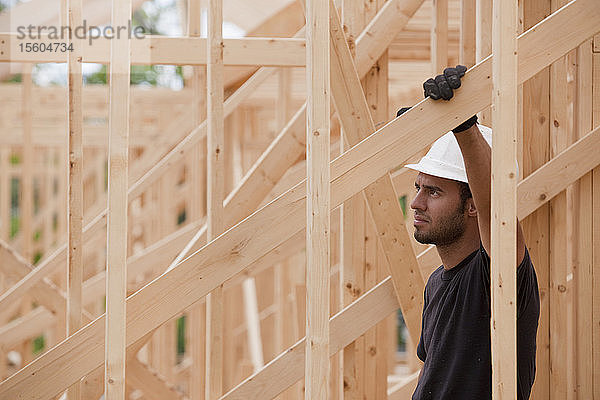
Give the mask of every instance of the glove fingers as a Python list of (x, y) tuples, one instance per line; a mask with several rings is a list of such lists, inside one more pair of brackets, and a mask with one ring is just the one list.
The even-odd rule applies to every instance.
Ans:
[(453, 93), (452, 89), (449, 84), (444, 75), (438, 75), (435, 79), (435, 83), (436, 83), (440, 93), (441, 97), (445, 100), (449, 100), (453, 97)]
[(466, 70), (467, 72), (467, 67), (463, 65), (458, 65), (457, 64), (456, 69), (458, 73), (460, 78), (462, 78), (465, 74)]
[(461, 85), (461, 83), (459, 73), (456, 68), (446, 68), (443, 72), (447, 82), (451, 89), (458, 89)]
[(440, 90), (439, 90), (438, 86), (434, 80), (434, 79), (430, 78), (423, 84), (424, 92), (424, 96), (432, 98), (434, 100), (441, 98)]

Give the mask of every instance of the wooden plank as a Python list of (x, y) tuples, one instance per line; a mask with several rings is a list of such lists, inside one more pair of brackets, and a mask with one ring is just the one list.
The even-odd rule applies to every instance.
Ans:
[[(600, 396), (600, 329), (600, 294), (600, 274), (597, 267), (600, 263), (600, 213), (592, 212), (592, 233), (593, 239), (592, 262), (592, 318), (592, 323), (591, 327), (592, 331), (592, 392), (595, 397)], [(593, 125), (598, 126), (600, 123), (600, 54), (594, 53), (592, 57), (592, 119)], [(592, 210), (596, 210), (600, 209), (600, 168), (593, 169), (592, 184)], [(598, 36), (594, 38), (595, 45), (599, 41)]]
[[(196, 304), (187, 312), (186, 327), (188, 331), (189, 339), (186, 343), (191, 360), (189, 387), (189, 397), (193, 400), (201, 400), (205, 399), (206, 333), (206, 312), (205, 305)], [(190, 215), (192, 221), (198, 221), (206, 212), (206, 187), (205, 183), (207, 163), (206, 158), (206, 149), (203, 142), (196, 145), (193, 155), (191, 177), (193, 188), (193, 196), (191, 200)], [(194, 123), (197, 127), (206, 117), (206, 67), (194, 66), (192, 81), (194, 93), (193, 109)], [(187, 28), (189, 37), (201, 37), (201, 24), (202, 8), (199, 0), (189, 0), (187, 13), (188, 19)]]
[[(246, 37), (248, 38), (225, 39), (223, 43), (223, 57), (225, 65), (292, 66), (305, 66), (305, 40), (298, 38), (284, 38)], [(151, 65), (156, 64), (179, 65), (203, 65), (208, 64), (207, 39), (195, 37), (169, 37), (148, 35), (140, 38), (133, 37), (131, 48), (131, 63), (135, 65)], [(39, 36), (34, 30), (35, 39), (20, 38), (18, 33), (0, 33), (0, 62), (49, 63), (57, 63), (66, 62), (67, 56), (64, 52), (59, 51), (55, 52), (28, 52), (21, 50), (21, 45), (25, 46), (26, 40), (33, 40), (44, 48), (51, 46), (56, 47), (55, 43), (66, 44), (66, 39), (50, 39), (46, 33)], [(82, 43), (82, 61), (88, 63), (109, 63), (111, 38), (94, 37)]]
[(165, 381), (163, 377), (152, 371), (135, 357), (132, 357), (127, 360), (127, 382), (144, 393), (145, 398), (152, 400), (176, 400), (184, 398), (183, 394), (176, 390), (173, 385)]
[(442, 72), (448, 65), (448, 0), (433, 0), (433, 6), (431, 32), (431, 60), (432, 74), (436, 75)]
[(264, 364), (263, 349), (261, 337), (260, 320), (258, 309), (255, 277), (251, 277), (244, 279), (242, 285), (244, 300), (244, 313), (248, 335), (248, 345), (250, 353), (251, 362), (255, 372), (261, 369)]
[(600, 163), (600, 158), (596, 150), (600, 144), (600, 126), (587, 134), (519, 183), (518, 188), (518, 219), (524, 219), (542, 206), (572, 183), (584, 175)]
[[(536, 374), (536, 379), (532, 388), (532, 398), (550, 398), (551, 394), (550, 385), (550, 271), (550, 221), (549, 209), (547, 205), (537, 209), (535, 213), (523, 220), (523, 230), (528, 248), (537, 273), (540, 298), (540, 315), (537, 335)], [(549, 70), (545, 68), (530, 79), (523, 83), (522, 91), (523, 149), (523, 158), (522, 163), (523, 177), (526, 177), (549, 160), (550, 138), (550, 105)], [(550, 0), (535, 0), (523, 3), (523, 29), (530, 29), (550, 13)]]
[[(562, 191), (549, 202), (550, 216), (550, 281), (550, 382), (551, 398), (562, 399), (567, 398), (569, 365), (568, 354), (572, 354), (567, 343), (570, 343), (565, 320), (568, 314), (568, 296), (573, 292), (567, 281), (567, 191)], [(551, 156), (555, 155), (567, 147), (567, 82), (565, 58), (561, 58), (550, 66), (550, 117), (552, 122), (550, 126)]]
[[(217, 239), (174, 269), (164, 274), (130, 297), (128, 307), (128, 342), (132, 343), (173, 315), (181, 311), (241, 270), (260, 255), (301, 228), (304, 214), (304, 187), (301, 183)], [(399, 118), (393, 121), (332, 162), (332, 207), (336, 206), (397, 165), (400, 159), (407, 158), (453, 127), (454, 119), (465, 119), (490, 103), (491, 85), (487, 77), (491, 76), (491, 61), (487, 60), (468, 72), (463, 81), (462, 96), (456, 96), (453, 102), (437, 105), (426, 99)], [(36, 398), (55, 394), (74, 380), (90, 371), (101, 362), (101, 329), (97, 329), (105, 320), (101, 317), (52, 350), (42, 359), (35, 361), (7, 380), (0, 384), (0, 398), (9, 398), (17, 392)], [(536, 36), (524, 34), (520, 40), (523, 48), (527, 45), (526, 40), (537, 40)], [(527, 66), (530, 71), (537, 71), (545, 65), (533, 59), (538, 68)], [(571, 6), (582, 3), (578, 0), (560, 11), (568, 14)], [(594, 4), (588, 0), (589, 14), (600, 11), (593, 9)], [(568, 29), (560, 25), (555, 25), (555, 32)], [(35, 382), (53, 382), (53, 385), (36, 385)], [(591, 32), (598, 27), (587, 25)], [(280, 224), (282, 217), (289, 223)], [(422, 115), (434, 116), (431, 120)], [(559, 51), (554, 46), (551, 51)], [(203, 278), (197, 281), (194, 276)], [(181, 296), (182, 291), (189, 295)]]
[(32, 66), (26, 66), (23, 71), (23, 93), (21, 105), (21, 109), (23, 122), (23, 134), (22, 161), (23, 167), (21, 177), (20, 188), (19, 215), (20, 217), (19, 228), (22, 239), (22, 247), (21, 252), (26, 260), (32, 261), (32, 247), (33, 193), (33, 157), (34, 151), (32, 141), (32, 110), (29, 104), (32, 98)]
[[(393, 286), (390, 278), (387, 278), (337, 314), (330, 321), (330, 342), (329, 355), (335, 354), (375, 324), (397, 309), (398, 305), (397, 301), (393, 295)], [(271, 399), (303, 377), (305, 360), (304, 354), (306, 339), (303, 338), (265, 366), (262, 370), (245, 380), (222, 397), (221, 400), (246, 399), (254, 398)]]
[(9, 158), (10, 156), (10, 148), (7, 146), (3, 146), (0, 150), (0, 239), (4, 241), (9, 240), (10, 230), (10, 192), (11, 192), (9, 168), (10, 162)]
[[(385, 13), (386, 7), (382, 8), (375, 18), (379, 17), (376, 30), (372, 26), (369, 31), (365, 30), (357, 42), (357, 48), (363, 56), (357, 60), (357, 71), (363, 71), (360, 76), (364, 76), (374, 62), (369, 55), (370, 48), (376, 46), (386, 48), (394, 37), (394, 33), (403, 28), (408, 20), (420, 5), (422, 0), (415, 3), (415, 0), (405, 0), (406, 3), (393, 3), (398, 12), (406, 13), (405, 17), (399, 22), (393, 18), (395, 13)], [(205, 136), (206, 124), (202, 124), (188, 135), (145, 175), (129, 189), (129, 197), (134, 198), (138, 196), (157, 180), (168, 167), (176, 162), (185, 154), (187, 150), (200, 143)], [(66, 257), (65, 252), (67, 246), (63, 246), (49, 258), (30, 276), (11, 290), (12, 299), (17, 298), (28, 289), (27, 285), (31, 285), (56, 269)], [(233, 94), (227, 100), (224, 107), (225, 115), (229, 115), (231, 111), (265, 79), (269, 76), (273, 69), (268, 69), (261, 70), (245, 83)], [(84, 229), (84, 241), (96, 231), (103, 228), (105, 223), (106, 211), (102, 212), (89, 224)], [(6, 304), (10, 300), (0, 298), (0, 305)], [(392, 26), (391, 28), (381, 29), (385, 24)], [(255, 189), (250, 188), (250, 193)], [(409, 11), (401, 11), (405, 9)]]
[(516, 2), (508, 2), (494, 1), (493, 40), (493, 90), (492, 127), (494, 132), (492, 149), (491, 206), (491, 296), (492, 394), (494, 400), (515, 399), (517, 392), (516, 315), (516, 274), (517, 256), (516, 245), (517, 223), (517, 174), (515, 162), (517, 155), (517, 78), (518, 62), (517, 49), (518, 19)]
[(43, 307), (38, 307), (22, 316), (9, 322), (0, 327), (0, 346), (4, 349), (9, 349), (21, 344), (26, 340), (32, 340), (46, 332), (48, 328), (52, 326), (56, 321), (53, 314)]
[[(576, 369), (575, 390), (577, 398), (594, 398), (594, 363), (593, 340), (594, 333), (593, 324), (593, 307), (580, 306), (584, 304), (593, 304), (594, 298), (594, 275), (593, 271), (594, 259), (594, 221), (589, 216), (594, 214), (593, 172), (589, 172), (580, 180), (574, 204), (578, 209), (573, 211), (575, 221), (574, 226), (576, 242), (574, 246), (574, 264), (576, 293), (574, 301), (575, 306), (576, 334), (575, 364), (573, 369)], [(593, 97), (595, 88), (593, 69), (594, 65), (591, 39), (577, 48), (577, 80), (575, 104), (577, 112), (575, 137), (581, 137), (600, 121), (593, 115)]]
[[(127, 226), (128, 214), (127, 209), (129, 113), (130, 51), (130, 39), (111, 40), (110, 86), (109, 90), (110, 96), (108, 187), (107, 238), (106, 321), (105, 358), (105, 395), (107, 400), (123, 400), (125, 395), (125, 364), (126, 332)], [(119, 1), (113, 0), (112, 22), (114, 26), (125, 26), (131, 18), (131, 0)]]
[(389, 388), (387, 392), (388, 400), (403, 400), (407, 399), (411, 396), (415, 389), (418, 382), (418, 378), (421, 371), (419, 370), (406, 377), (400, 382)]
[[(378, 236), (383, 246), (390, 268), (403, 314), (413, 340), (417, 340), (420, 331), (421, 321), (423, 282), (404, 222), (404, 217), (389, 174), (386, 174), (365, 190), (365, 196), (372, 216), (377, 228)], [(336, 108), (348, 143), (355, 145), (376, 129), (351, 58), (336, 11), (332, 10), (332, 51), (336, 57), (332, 57), (332, 92)]]
[[(69, 53), (67, 62), (68, 76), (68, 130), (69, 134), (68, 147), (69, 164), (68, 187), (68, 201), (67, 244), (68, 248), (67, 265), (67, 300), (66, 304), (67, 322), (67, 337), (82, 327), (82, 313), (83, 247), (82, 236), (84, 207), (83, 202), (83, 150), (82, 129), (83, 121), (82, 98), (82, 88), (83, 84), (81, 56), (81, 47), (82, 40), (75, 39), (68, 42), (73, 45), (73, 51)], [(82, 24), (82, 0), (67, 0), (68, 24), (73, 29)], [(81, 385), (77, 382), (67, 390), (67, 399), (72, 400), (79, 400), (81, 396)]]
[(362, 46), (357, 45), (356, 52), (356, 68), (359, 76), (363, 77), (387, 49), (391, 41), (406, 25), (410, 19), (423, 3), (423, 0), (390, 0), (385, 4), (357, 38), (357, 44), (361, 42)]
[(305, 399), (329, 399), (330, 366), (329, 336), (330, 280), (329, 272), (330, 264), (330, 165), (329, 161), (330, 147), (330, 85), (329, 2), (314, 0), (308, 0), (306, 4), (307, 84), (307, 102), (306, 157), (307, 172), (306, 237), (306, 330)]
[(469, 68), (476, 64), (476, 33), (477, 17), (476, 0), (461, 0), (460, 32), (459, 55), (459, 63), (468, 67)]
[[(208, 30), (207, 51), (208, 55), (207, 72), (207, 179), (207, 238), (209, 242), (221, 234), (224, 228), (223, 202), (224, 196), (224, 121), (223, 100), (224, 96), (223, 79), (223, 39), (222, 35), (223, 7), (222, 0), (210, 0), (208, 10)], [(205, 382), (205, 399), (210, 400), (216, 399), (221, 396), (223, 389), (223, 286), (220, 285), (213, 289), (207, 298), (206, 307), (206, 359)]]

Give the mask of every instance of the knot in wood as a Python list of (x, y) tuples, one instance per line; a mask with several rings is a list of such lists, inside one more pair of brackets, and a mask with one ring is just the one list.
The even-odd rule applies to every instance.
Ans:
[(561, 284), (562, 285), (558, 285), (558, 290), (561, 294), (562, 293), (566, 292), (566, 288), (565, 286)]

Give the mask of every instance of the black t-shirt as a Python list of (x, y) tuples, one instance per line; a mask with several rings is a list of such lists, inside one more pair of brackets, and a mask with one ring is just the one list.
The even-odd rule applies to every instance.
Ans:
[[(413, 400), (443, 400), (491, 399), (491, 354), (490, 331), (491, 306), (490, 295), (490, 258), (481, 246), (451, 270), (445, 270), (442, 266), (432, 273), (425, 288), (421, 337), (417, 349), (417, 355), (424, 363), (422, 373), (413, 396)], [(537, 278), (527, 249), (525, 256), (517, 271), (517, 399), (528, 400), (535, 375), (536, 336), (539, 314), (539, 298)]]

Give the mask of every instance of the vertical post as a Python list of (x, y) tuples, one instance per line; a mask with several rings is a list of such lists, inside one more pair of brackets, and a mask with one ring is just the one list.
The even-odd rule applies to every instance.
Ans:
[[(81, 59), (82, 51), (81, 40), (71, 39), (70, 42), (73, 46), (73, 51), (69, 52), (68, 61), (68, 159), (69, 166), (68, 189), (68, 222), (67, 226), (68, 234), (67, 281), (67, 335), (72, 335), (82, 326), (82, 308), (83, 250), (82, 246), (83, 212), (83, 187), (82, 164), (83, 151), (82, 136), (82, 68)], [(81, 6), (81, 0), (67, 0), (68, 16), (69, 25), (73, 30), (82, 23)], [(77, 400), (81, 399), (80, 384), (77, 382), (68, 389), (67, 396), (69, 400)]]
[(461, 0), (460, 34), (459, 63), (468, 67), (469, 68), (475, 64), (476, 58), (476, 0)]
[[(129, 110), (130, 60), (130, 45), (129, 35), (111, 39), (110, 74), (109, 161), (107, 231), (106, 325), (105, 346), (105, 396), (107, 400), (122, 400), (125, 396), (125, 359), (126, 337), (125, 333), (126, 319), (126, 269), (127, 247), (127, 215)], [(131, 16), (131, 0), (112, 0), (112, 21), (113, 27), (127, 26)]]
[(328, 399), (329, 379), (329, 297), (330, 283), (329, 266), (330, 244), (330, 174), (329, 165), (330, 143), (330, 116), (329, 57), (330, 53), (329, 38), (329, 5), (328, 1), (308, 0), (306, 12), (307, 76), (307, 225), (306, 255), (307, 259), (306, 285), (307, 293), (305, 387), (305, 399), (315, 400)]
[(10, 183), (11, 179), (9, 172), (10, 166), (10, 148), (6, 147), (0, 148), (0, 239), (8, 242), (9, 238), (11, 217), (10, 212), (11, 187)]
[[(491, 30), (492, 24), (492, 0), (476, 0), (476, 35), (477, 39), (476, 46), (476, 61), (479, 62), (491, 54), (492, 48), (492, 34)], [(480, 123), (491, 127), (491, 113), (490, 108), (487, 108), (482, 111), (479, 114)]]
[[(223, 77), (222, 0), (210, 0), (208, 13), (207, 68), (207, 110), (208, 114), (207, 137), (207, 238), (209, 242), (217, 237), (223, 230), (224, 166), (224, 154)], [(223, 285), (215, 289), (207, 296), (206, 307), (206, 363), (206, 382), (205, 391), (207, 400), (218, 399), (222, 393), (223, 361)]]
[(23, 69), (22, 90), (23, 88), (22, 99), (23, 137), (23, 152), (21, 183), (20, 223), (19, 226), (22, 239), (22, 254), (28, 262), (32, 262), (32, 239), (33, 201), (33, 154), (32, 131), (32, 64), (24, 64)]
[[(342, 234), (341, 245), (341, 270), (342, 276), (340, 280), (343, 299), (343, 306), (347, 306), (357, 299), (360, 295), (366, 291), (365, 282), (365, 245), (364, 241), (365, 233), (365, 206), (363, 193), (359, 193), (343, 203), (341, 227)], [(343, 377), (344, 399), (364, 398), (364, 377), (365, 339), (364, 334), (344, 348), (343, 361)], [(343, 26), (351, 53), (355, 58), (355, 39), (360, 33), (364, 26), (364, 9), (361, 2), (344, 0), (343, 4), (342, 13)], [(341, 133), (342, 152), (348, 148), (343, 139), (344, 135)]]
[[(190, 378), (189, 395), (192, 400), (204, 400), (205, 368), (206, 364), (205, 355), (206, 321), (205, 304), (196, 304), (189, 309), (187, 325), (190, 339), (188, 346), (192, 360)], [(197, 145), (193, 155), (191, 176), (193, 195), (191, 200), (190, 215), (192, 221), (196, 221), (204, 215), (204, 208), (205, 150), (203, 142)], [(204, 87), (206, 83), (205, 66), (193, 66), (193, 76), (192, 80), (193, 90), (193, 105), (194, 125), (199, 125), (206, 115), (205, 102), (206, 91)], [(188, 36), (193, 37), (199, 37), (201, 32), (201, 4), (199, 0), (189, 0), (188, 7)]]
[[(568, 200), (567, 189), (557, 195), (549, 201), (550, 215), (550, 286), (550, 365), (551, 399), (568, 399), (567, 393), (573, 393), (569, 389), (572, 383), (568, 377), (572, 371), (573, 341), (569, 339), (569, 330), (572, 324), (567, 322), (569, 311), (569, 300), (573, 293), (573, 287), (567, 278), (569, 266), (568, 262), (570, 250), (568, 244)], [(551, 64), (549, 69), (550, 73), (550, 158), (554, 157), (568, 146), (567, 113), (567, 57), (563, 56)], [(562, 6), (562, 0), (551, 0), (551, 11), (555, 11)]]
[(491, 325), (492, 359), (492, 398), (496, 400), (516, 398), (516, 211), (516, 191), (517, 175), (515, 162), (517, 154), (517, 7), (517, 1), (494, 0), (493, 14), (493, 108), (492, 184), (491, 203), (491, 289), (492, 312)]
[(433, 0), (431, 35), (431, 64), (434, 74), (438, 74), (446, 68), (448, 63), (448, 0)]

